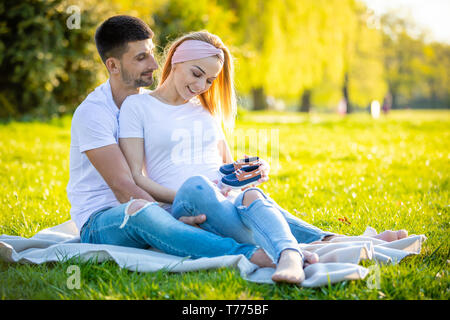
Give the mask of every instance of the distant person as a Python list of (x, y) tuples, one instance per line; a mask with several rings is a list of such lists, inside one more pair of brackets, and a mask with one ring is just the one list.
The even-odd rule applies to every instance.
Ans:
[(374, 119), (378, 119), (380, 116), (380, 104), (377, 100), (373, 100), (371, 103), (370, 107), (371, 109), (371, 114)]
[(347, 113), (347, 102), (345, 98), (343, 98), (339, 101), (338, 106), (338, 113), (341, 115), (346, 115)]
[(383, 102), (382, 110), (384, 114), (388, 114), (390, 110), (392, 107), (392, 96), (390, 92), (388, 92), (385, 96)]

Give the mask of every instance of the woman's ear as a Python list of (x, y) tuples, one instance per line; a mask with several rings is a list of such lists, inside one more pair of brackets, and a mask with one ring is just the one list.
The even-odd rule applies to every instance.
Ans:
[(120, 73), (121, 68), (120, 67), (120, 62), (117, 58), (111, 57), (105, 61), (105, 64), (110, 74), (116, 74)]

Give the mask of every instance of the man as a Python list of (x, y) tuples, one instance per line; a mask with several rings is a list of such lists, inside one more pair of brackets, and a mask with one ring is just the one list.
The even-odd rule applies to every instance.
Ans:
[(206, 216), (182, 217), (179, 222), (158, 205), (152, 197), (135, 184), (127, 163), (118, 145), (118, 117), (121, 105), (128, 95), (148, 93), (142, 87), (151, 85), (153, 81), (153, 73), (158, 67), (153, 55), (154, 46), (152, 40), (153, 32), (142, 20), (128, 16), (114, 16), (105, 21), (97, 30), (95, 36), (96, 46), (110, 77), (106, 82), (98, 87), (82, 102), (73, 115), (71, 131), (70, 170), (70, 178), (67, 188), (68, 197), (71, 204), (71, 216), (79, 229), (82, 242), (109, 244), (142, 248), (154, 247), (168, 253), (181, 256), (208, 257), (235, 254), (243, 254), (252, 262), (261, 267), (273, 266), (272, 261), (262, 249), (250, 244), (240, 244), (230, 238), (223, 238), (194, 226), (204, 221)]

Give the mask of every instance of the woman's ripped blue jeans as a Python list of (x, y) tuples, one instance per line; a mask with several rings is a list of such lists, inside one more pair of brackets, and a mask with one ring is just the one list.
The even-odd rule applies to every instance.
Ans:
[[(207, 220), (199, 226), (203, 229), (224, 237), (231, 238), (242, 244), (254, 244), (262, 247), (275, 263), (277, 263), (282, 250), (291, 249), (299, 251), (298, 243), (308, 243), (320, 240), (329, 235), (333, 235), (335, 233), (326, 232), (294, 216), (282, 208), (259, 188), (250, 188), (239, 194), (234, 202), (229, 201), (210, 180), (201, 175), (188, 178), (177, 192), (171, 210), (172, 215), (177, 219), (182, 216), (192, 216), (206, 214)], [(255, 200), (247, 207), (242, 204), (246, 191), (257, 190), (263, 197)]]

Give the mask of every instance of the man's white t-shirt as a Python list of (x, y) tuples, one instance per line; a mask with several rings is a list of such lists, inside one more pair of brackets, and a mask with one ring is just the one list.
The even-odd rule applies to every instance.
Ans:
[[(71, 207), (70, 214), (79, 231), (87, 220), (91, 214), (108, 207), (113, 207), (121, 205), (108, 185), (86, 156), (85, 151), (91, 150), (109, 145), (118, 143), (118, 124), (119, 110), (113, 99), (109, 80), (92, 91), (87, 97), (78, 107), (75, 111), (72, 119), (71, 130), (70, 161), (70, 175), (69, 182), (66, 189)], [(148, 93), (148, 90), (141, 89), (139, 93)]]
[[(208, 110), (206, 110), (196, 98), (182, 105), (168, 105), (148, 94), (136, 95), (129, 95), (122, 105), (119, 118), (119, 138), (144, 138), (145, 164), (144, 172), (150, 179), (163, 186), (176, 191), (180, 188), (184, 181), (192, 176), (201, 174), (212, 180), (220, 180), (221, 176), (218, 169), (223, 163), (218, 147), (219, 140), (225, 140), (221, 127)], [(161, 206), (170, 212), (171, 206), (166, 204)]]

